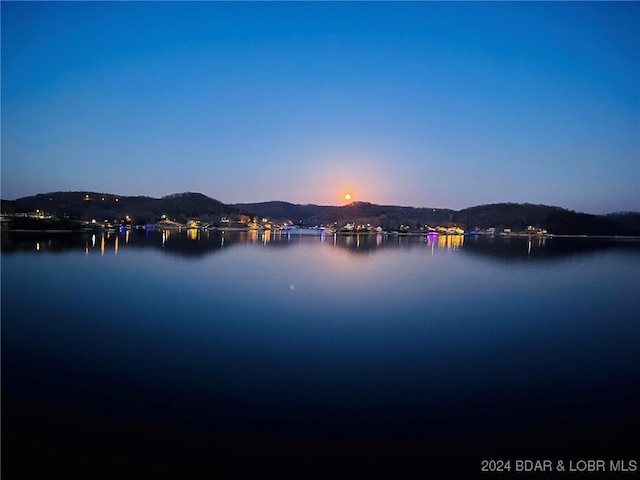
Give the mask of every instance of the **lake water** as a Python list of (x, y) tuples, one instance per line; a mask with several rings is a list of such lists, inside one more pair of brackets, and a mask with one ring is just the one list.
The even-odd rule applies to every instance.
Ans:
[(636, 242), (573, 239), (361, 236), (347, 237), (267, 236), (249, 233), (132, 231), (120, 234), (3, 234), (1, 263), (3, 471), (27, 472), (39, 463), (69, 474), (96, 470), (112, 472), (174, 472), (176, 476), (212, 475), (223, 469), (276, 468), (280, 473), (295, 465), (301, 477), (344, 461), (356, 469), (416, 467), (423, 473), (479, 474), (482, 459), (637, 458), (640, 396), (640, 244)]

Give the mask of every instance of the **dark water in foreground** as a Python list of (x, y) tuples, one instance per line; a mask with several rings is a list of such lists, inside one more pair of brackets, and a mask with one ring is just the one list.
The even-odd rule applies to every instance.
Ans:
[(479, 474), (482, 458), (638, 458), (640, 383), (640, 247), (639, 243), (568, 239), (501, 239), (390, 237), (289, 238), (214, 232), (133, 232), (125, 234), (61, 236), (2, 234), (2, 440), (4, 472), (23, 472), (38, 464), (69, 475), (91, 472), (172, 473), (179, 477), (250, 467), (281, 472), (295, 465), (301, 477), (346, 460), (357, 472), (389, 465), (395, 472), (420, 464), (422, 473)]

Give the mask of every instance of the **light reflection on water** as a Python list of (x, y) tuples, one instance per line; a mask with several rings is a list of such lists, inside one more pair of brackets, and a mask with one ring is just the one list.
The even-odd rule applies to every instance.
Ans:
[[(439, 442), (477, 436), (482, 444), (493, 431), (505, 435), (560, 425), (559, 438), (585, 445), (599, 434), (591, 425), (632, 425), (637, 411), (640, 327), (634, 316), (640, 309), (637, 243), (533, 238), (492, 238), (364, 235), (311, 237), (243, 232), (190, 231), (102, 233), (71, 236), (2, 236), (2, 299), (3, 411), (11, 434), (55, 439), (57, 405), (124, 422), (123, 441), (145, 435), (136, 422), (162, 429), (169, 423), (183, 435), (203, 435), (202, 444), (241, 451), (247, 438), (260, 434), (270, 440), (361, 442)], [(28, 406), (35, 401), (53, 410), (38, 421), (31, 420)], [(96, 420), (84, 440), (97, 441), (110, 430)], [(64, 421), (79, 429), (84, 417), (67, 413)], [(150, 448), (146, 455), (153, 461), (161, 461)], [(157, 447), (161, 441), (147, 438), (150, 446)], [(113, 446), (105, 443), (102, 447), (113, 455)], [(162, 439), (177, 449), (176, 440)], [(613, 443), (619, 453), (625, 445)]]
[[(291, 247), (296, 245), (317, 243), (329, 245), (357, 254), (370, 253), (391, 249), (421, 248), (433, 255), (438, 251), (460, 252), (472, 255), (505, 259), (553, 259), (622, 247), (628, 251), (638, 250), (639, 242), (627, 242), (619, 240), (548, 238), (544, 236), (532, 236), (516, 238), (488, 237), (466, 237), (462, 235), (438, 235), (434, 234), (411, 236), (379, 234), (349, 235), (339, 235), (325, 234), (314, 236), (295, 235), (273, 231), (202, 231), (194, 228), (181, 230), (141, 231), (129, 230), (119, 233), (106, 232), (81, 235), (58, 235), (34, 234), (33, 249), (38, 252), (69, 250), (75, 245), (89, 253), (95, 249), (98, 243), (101, 255), (113, 251), (115, 255), (124, 248), (152, 248), (163, 247), (167, 253), (185, 256), (199, 256), (216, 253), (224, 247), (259, 244), (266, 247)], [(17, 250), (28, 250), (25, 234), (3, 233), (2, 253), (10, 253)]]
[[(109, 232), (88, 235), (83, 237), (78, 235), (64, 237), (65, 242), (57, 242), (53, 245), (51, 239), (46, 247), (41, 240), (35, 241), (35, 250), (57, 250), (61, 248), (69, 248), (73, 241), (82, 238), (86, 250), (89, 246), (90, 237), (90, 249), (96, 249), (96, 238), (100, 239), (100, 251), (102, 255), (107, 250), (113, 249), (116, 253), (122, 247), (120, 243), (130, 244), (130, 238), (136, 241), (136, 247), (150, 247), (156, 244), (154, 239), (161, 238), (161, 243), (164, 247), (172, 238), (176, 243), (185, 238), (192, 241), (200, 241), (211, 250), (224, 246), (226, 238), (231, 238), (233, 243), (246, 244), (254, 244), (261, 243), (265, 246), (271, 242), (281, 244), (293, 244), (305, 242), (332, 243), (332, 245), (359, 250), (370, 250), (388, 245), (408, 245), (423, 242), (439, 248), (456, 250), (464, 244), (464, 236), (417, 237), (389, 236), (385, 234), (369, 235), (336, 235), (326, 234), (315, 236), (303, 236), (270, 231), (263, 232), (253, 231), (230, 232), (220, 231), (202, 231), (195, 229), (186, 229), (182, 231), (166, 230), (144, 232), (144, 242), (140, 243), (143, 236), (141, 232), (126, 230), (120, 234)], [(6, 235), (10, 240), (4, 244), (3, 252), (8, 253), (15, 247), (24, 250), (24, 243), (21, 238), (21, 234)], [(62, 236), (58, 235), (53, 241), (59, 240)]]

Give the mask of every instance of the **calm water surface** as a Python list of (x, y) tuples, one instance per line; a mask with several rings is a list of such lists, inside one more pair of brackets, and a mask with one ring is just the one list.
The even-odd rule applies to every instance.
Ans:
[(67, 472), (80, 465), (198, 474), (213, 473), (218, 466), (261, 459), (281, 467), (296, 459), (308, 466), (338, 458), (356, 458), (370, 466), (385, 458), (424, 462), (430, 470), (451, 471), (452, 465), (476, 474), (482, 458), (563, 458), (626, 458), (638, 449), (623, 438), (639, 428), (640, 374), (640, 249), (638, 243), (553, 238), (543, 239), (384, 237), (291, 237), (212, 232), (132, 232), (124, 234), (40, 235), (2, 234), (2, 353), (3, 449), (6, 468), (25, 468), (20, 459), (38, 457)]

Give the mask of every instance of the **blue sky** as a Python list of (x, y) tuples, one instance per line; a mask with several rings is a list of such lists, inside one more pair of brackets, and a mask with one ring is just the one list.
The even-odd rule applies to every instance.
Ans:
[(431, 3), (320, 3), (18, 2), (2, 2), (2, 127), (1, 196), (8, 199), (51, 191), (79, 190), (158, 196), (184, 191), (201, 192), (227, 203), (281, 200), (297, 203), (342, 204), (347, 191), (354, 199), (384, 204), (456, 208), (503, 201), (541, 203), (594, 213), (640, 209), (640, 3)]

